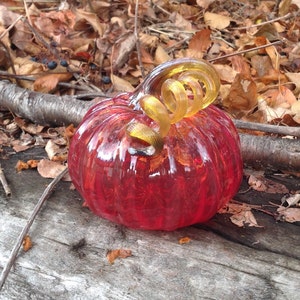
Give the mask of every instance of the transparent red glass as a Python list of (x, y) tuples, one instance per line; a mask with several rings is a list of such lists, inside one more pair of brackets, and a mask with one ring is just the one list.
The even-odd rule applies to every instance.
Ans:
[(194, 115), (171, 125), (170, 129), (164, 140), (163, 150), (158, 154), (153, 156), (131, 155), (128, 150), (135, 143), (127, 134), (126, 127), (133, 120), (152, 126), (155, 122), (142, 112), (133, 100), (136, 94), (122, 94), (112, 99), (105, 99), (90, 109), (79, 126), (72, 140), (69, 151), (69, 171), (74, 184), (90, 209), (97, 215), (132, 228), (155, 230), (171, 230), (197, 223), (206, 221), (213, 217), (218, 210), (228, 202), (237, 191), (240, 185), (242, 177), (242, 163), (239, 139), (237, 132), (232, 122), (223, 111), (212, 105), (205, 108)]

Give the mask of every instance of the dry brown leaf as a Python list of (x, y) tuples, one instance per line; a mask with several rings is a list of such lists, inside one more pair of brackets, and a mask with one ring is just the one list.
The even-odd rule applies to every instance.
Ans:
[[(47, 178), (54, 178), (58, 176), (61, 172), (67, 168), (67, 167), (57, 162), (51, 161), (47, 159), (42, 159), (38, 164), (37, 168), (38, 172), (42, 177)], [(62, 178), (66, 181), (71, 181), (71, 180), (68, 174)]]
[(269, 74), (273, 68), (271, 60), (268, 56), (255, 55), (251, 57), (251, 65), (256, 71), (258, 77), (262, 77), (265, 76)]
[(236, 225), (240, 227), (248, 226), (251, 227), (264, 227), (259, 225), (258, 224), (254, 216), (251, 211), (251, 207), (245, 203), (241, 204), (238, 204), (230, 202), (225, 206), (217, 212), (221, 214), (228, 213), (233, 215), (230, 218), (231, 222)]
[(291, 110), (293, 114), (298, 115), (300, 116), (300, 102), (299, 100), (295, 102), (294, 102), (291, 107)]
[[(250, 76), (251, 74), (251, 72), (249, 64), (245, 58), (241, 56), (237, 55), (232, 57), (231, 56), (232, 69), (238, 73), (242, 74), (246, 76)], [(225, 66), (227, 66), (226, 64)]]
[(114, 90), (122, 92), (129, 92), (134, 91), (134, 87), (127, 81), (124, 79), (117, 76), (113, 74), (111, 74), (111, 80), (113, 84)]
[(292, 0), (292, 4), (294, 4), (300, 8), (300, 0)]
[(61, 147), (58, 145), (52, 140), (52, 139), (48, 141), (45, 147), (45, 150), (47, 154), (49, 159), (52, 160), (56, 160), (54, 159), (57, 155), (58, 156), (65, 154), (67, 151), (65, 147)]
[(116, 250), (112, 250), (108, 251), (106, 257), (109, 263), (112, 264), (113, 264), (116, 259), (119, 258), (126, 258), (132, 256), (132, 251), (127, 249), (114, 249)]
[(52, 73), (50, 74), (44, 75), (36, 79), (33, 85), (34, 90), (43, 93), (48, 93), (54, 90), (59, 82), (69, 81), (68, 80), (74, 76), (70, 73)]
[(194, 34), (194, 35), (189, 42), (189, 44), (188, 48), (192, 50), (195, 50), (201, 52), (206, 52), (207, 50), (210, 46), (212, 42), (210, 37), (211, 33), (211, 30), (207, 29), (202, 29)]
[(241, 117), (245, 115), (256, 107), (257, 103), (257, 88), (255, 82), (249, 77), (238, 73), (230, 89), (229, 95), (223, 100), (223, 105), (226, 109), (237, 117)]
[(186, 31), (190, 31), (193, 29), (192, 24), (191, 22), (184, 18), (181, 14), (177, 12), (173, 12), (170, 16), (170, 20), (173, 24), (173, 26), (179, 30)]
[(251, 174), (249, 177), (248, 182), (249, 186), (253, 189), (257, 191), (273, 194), (278, 194), (276, 193), (283, 194), (288, 193), (289, 191), (286, 187), (286, 186), (282, 184), (269, 179), (262, 176), (256, 175), (256, 176)]
[[(144, 64), (154, 65), (154, 61), (152, 56), (142, 45), (140, 49), (141, 51), (141, 59)], [(141, 70), (137, 70), (135, 71), (139, 71)]]
[(283, 16), (287, 14), (289, 11), (292, 0), (282, 0), (281, 2), (280, 0), (279, 6), (279, 10), (278, 12), (279, 16)]
[(281, 200), (282, 204), (288, 203), (288, 207), (296, 205), (300, 206), (300, 193), (295, 194), (290, 196), (284, 196)]
[[(39, 63), (30, 61), (28, 58), (24, 58), (18, 57), (13, 61), (14, 63), (14, 69), (16, 70), (16, 74), (21, 75), (33, 75), (39, 73), (41, 73), (45, 71), (45, 66)], [(30, 89), (32, 88), (32, 82), (31, 82), (24, 80), (20, 81), (22, 87)], [(8, 69), (9, 73), (13, 73), (12, 67)]]
[(236, 77), (237, 73), (238, 74), (231, 66), (227, 65), (218, 64), (214, 64), (214, 67), (217, 71), (219, 75), (221, 80), (228, 83), (232, 83)]
[(159, 42), (159, 38), (157, 36), (149, 35), (151, 34), (140, 33), (139, 35), (139, 39), (142, 46), (153, 48), (157, 47), (157, 46)]
[(295, 84), (296, 87), (294, 91), (293, 91), (295, 95), (298, 95), (300, 92), (300, 73), (298, 73), (286, 72), (285, 75), (291, 82)]
[(180, 238), (178, 242), (179, 242), (180, 245), (190, 243), (191, 242), (191, 238), (187, 237), (183, 237), (181, 238)]
[(284, 86), (279, 86), (278, 89), (271, 89), (265, 92), (263, 95), (267, 100), (268, 105), (273, 108), (281, 107), (286, 108), (290, 108), (293, 103), (297, 102), (297, 100), (295, 96), (291, 90)]
[(73, 124), (69, 125), (68, 127), (66, 127), (64, 132), (63, 135), (66, 140), (70, 140), (73, 136), (75, 134), (76, 128), (76, 127), (75, 128)]
[(0, 143), (2, 146), (7, 145), (9, 145), (11, 140), (11, 139), (8, 135), (1, 131), (0, 132)]
[[(75, 13), (78, 20), (83, 19), (87, 21), (88, 23), (92, 25), (93, 29), (100, 35), (98, 36), (103, 36), (103, 35), (105, 31), (106, 27), (105, 23), (101, 23), (98, 17), (95, 13), (91, 13), (83, 10), (81, 9), (76, 9)], [(76, 24), (75, 25), (76, 27)]]
[(118, 70), (120, 68), (124, 65), (126, 61), (128, 61), (129, 56), (136, 46), (136, 38), (134, 34), (130, 32), (121, 37), (120, 39), (115, 42), (112, 49), (111, 62), (112, 65), (114, 70)]
[(268, 105), (266, 100), (260, 97), (259, 96), (258, 103), (258, 107), (259, 111), (265, 112), (264, 113), (267, 122), (270, 122), (276, 119), (283, 119), (285, 115), (292, 113), (290, 109), (278, 106), (277, 108), (273, 108), (269, 106)]
[(277, 211), (279, 214), (279, 219), (283, 221), (290, 222), (288, 223), (300, 222), (300, 208), (294, 208), (288, 207), (288, 208), (280, 206), (277, 210)]
[(214, 0), (196, 0), (197, 5), (205, 9), (209, 7), (209, 5), (213, 3), (214, 2), (216, 1)]
[(224, 29), (230, 25), (231, 18), (230, 17), (214, 13), (209, 12), (205, 12), (204, 16), (204, 20), (207, 26), (209, 26), (215, 29), (219, 29), (220, 30)]
[(279, 70), (279, 66), (280, 56), (275, 47), (276, 46), (269, 46), (265, 48), (266, 50), (266, 52), (270, 58), (272, 62), (273, 68), (278, 71)]
[(36, 160), (28, 160), (27, 162), (28, 166), (32, 169), (33, 168), (37, 168), (38, 162), (40, 161)]
[(32, 243), (31, 239), (29, 235), (26, 235), (24, 239), (22, 244), (23, 248), (23, 249), (25, 252), (29, 251), (32, 247)]
[(20, 160), (19, 159), (15, 167), (16, 171), (19, 172), (23, 170), (29, 169), (29, 165), (25, 162)]
[(257, 191), (265, 192), (267, 189), (266, 185), (264, 184), (262, 180), (259, 179), (252, 175), (250, 175), (248, 181), (249, 186), (253, 189)]
[(183, 49), (178, 53), (180, 53), (178, 57), (178, 58), (181, 57), (185, 57), (199, 59), (203, 59), (204, 53), (200, 51), (193, 49), (191, 49), (187, 48), (189, 49)]
[[(269, 40), (264, 36), (258, 36), (255, 40), (256, 47), (257, 46), (267, 46), (267, 47), (258, 50), (259, 55), (260, 54), (264, 54), (267, 53), (272, 63), (272, 65), (275, 70), (279, 70), (279, 61), (280, 57), (274, 45), (272, 45), (268, 46), (266, 45), (270, 44)], [(272, 27), (273, 29), (273, 26)]]
[(44, 128), (45, 127), (37, 124), (31, 123), (26, 122), (23, 118), (17, 117), (15, 117), (14, 120), (15, 123), (24, 131), (29, 133), (33, 135), (35, 135), (39, 133), (41, 133)]
[(22, 152), (27, 150), (33, 147), (33, 145), (23, 144), (23, 142), (18, 140), (16, 140), (11, 143), (13, 146), (14, 151), (18, 153), (18, 152)]
[(245, 210), (237, 214), (230, 216), (230, 219), (232, 223), (240, 227), (248, 226), (251, 227), (264, 227), (259, 225), (258, 224), (253, 214), (250, 210)]
[(171, 58), (167, 53), (162, 46), (159, 45), (156, 50), (155, 53), (155, 61), (157, 64), (161, 64), (167, 61), (171, 60)]

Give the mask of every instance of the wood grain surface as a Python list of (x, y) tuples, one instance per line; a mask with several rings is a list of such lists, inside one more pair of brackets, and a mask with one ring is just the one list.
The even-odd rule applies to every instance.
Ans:
[[(228, 215), (218, 215), (206, 224), (199, 224), (172, 232), (157, 232), (132, 230), (110, 222), (93, 215), (88, 209), (82, 207), (82, 200), (77, 192), (70, 189), (70, 182), (61, 182), (38, 216), (29, 233), (34, 246), (27, 252), (21, 250), (14, 266), (0, 294), (0, 299), (155, 299), (300, 299), (300, 235), (299, 224), (276, 222), (274, 218), (260, 212), (254, 214), (262, 228), (239, 228), (230, 222)], [(14, 167), (18, 159), (39, 159), (47, 156), (42, 149), (32, 149), (20, 154), (13, 155), (8, 159), (1, 159), (1, 163), (12, 191), (12, 196), (8, 199), (0, 186), (0, 272), (6, 263), (14, 243), (34, 206), (50, 180), (41, 178), (34, 169), (16, 173)], [(238, 195), (236, 199), (254, 204), (271, 201), (278, 202), (283, 195), (277, 194), (267, 194), (251, 191), (247, 193)], [(106, 256), (108, 251), (114, 249), (128, 249), (132, 251), (132, 256), (122, 259), (116, 259), (113, 265), (108, 262)], [(299, 180), (285, 179), (289, 189), (299, 190)], [(192, 241), (182, 245), (178, 242), (181, 237), (189, 237)], [(240, 189), (245, 189), (245, 184)]]

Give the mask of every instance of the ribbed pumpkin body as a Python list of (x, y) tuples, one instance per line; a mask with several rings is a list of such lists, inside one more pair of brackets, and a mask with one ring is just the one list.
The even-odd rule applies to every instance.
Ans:
[(227, 203), (238, 190), (242, 176), (242, 164), (238, 134), (231, 120), (219, 109), (214, 106), (210, 106), (192, 116), (172, 125), (168, 134), (164, 139), (164, 148), (159, 154), (152, 156), (132, 155), (127, 151), (134, 141), (126, 133), (126, 125), (134, 119), (150, 126), (155, 126), (154, 122), (144, 114), (130, 106), (128, 100), (130, 94), (123, 94), (115, 98), (104, 100), (90, 109), (79, 126), (71, 142), (68, 161), (70, 174), (76, 188), (82, 196), (90, 209), (97, 215), (132, 228), (156, 230), (170, 230), (209, 220), (223, 206)]

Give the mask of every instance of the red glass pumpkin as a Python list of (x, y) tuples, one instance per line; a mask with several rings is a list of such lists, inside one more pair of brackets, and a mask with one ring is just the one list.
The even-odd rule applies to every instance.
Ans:
[(231, 120), (217, 107), (210, 105), (194, 114), (170, 125), (167, 133), (163, 138), (163, 146), (159, 151), (148, 155), (138, 150), (133, 153), (132, 149), (142, 149), (148, 145), (147, 140), (136, 139), (128, 134), (128, 125), (134, 121), (157, 131), (157, 122), (142, 110), (139, 102), (141, 95), (154, 94), (159, 97), (159, 90), (166, 79), (174, 76), (174, 68), (179, 73), (198, 66), (199, 61), (181, 59), (161, 66), (154, 70), (135, 93), (125, 93), (114, 98), (104, 100), (92, 107), (85, 116), (72, 139), (69, 152), (69, 171), (74, 184), (90, 209), (97, 215), (132, 228), (156, 230), (170, 230), (209, 220), (221, 207), (225, 205), (238, 190), (242, 176), (242, 164), (238, 134)]

